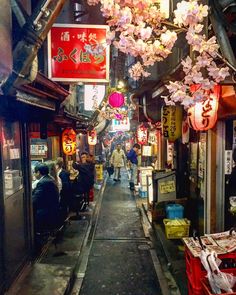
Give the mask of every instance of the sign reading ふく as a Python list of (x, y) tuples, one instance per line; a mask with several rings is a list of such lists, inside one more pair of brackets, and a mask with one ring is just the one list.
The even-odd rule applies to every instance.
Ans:
[(55, 81), (78, 82), (80, 81), (85, 82), (109, 82), (109, 47), (106, 43), (106, 35), (109, 27), (102, 25), (83, 25), (61, 24), (55, 24), (52, 28), (48, 36), (48, 47), (49, 77)]

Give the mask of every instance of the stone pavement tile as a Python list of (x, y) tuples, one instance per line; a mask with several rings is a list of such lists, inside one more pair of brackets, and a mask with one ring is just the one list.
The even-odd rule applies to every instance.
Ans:
[(153, 264), (149, 249), (147, 243), (133, 242), (100, 241), (99, 241), (95, 240), (93, 244), (92, 251), (91, 251), (86, 275), (81, 288), (80, 295), (90, 295), (92, 294), (101, 295), (162, 295), (160, 287)]
[(69, 283), (72, 269), (68, 267), (40, 264), (38, 263), (33, 266), (32, 270), (26, 277), (20, 286), (20, 288), (13, 293), (8, 293), (8, 295), (63, 295)]

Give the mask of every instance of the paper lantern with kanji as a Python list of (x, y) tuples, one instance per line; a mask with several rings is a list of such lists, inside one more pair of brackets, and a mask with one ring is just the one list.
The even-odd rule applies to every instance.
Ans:
[(72, 155), (76, 153), (76, 133), (73, 129), (67, 128), (69, 129), (65, 129), (62, 134), (62, 142), (63, 152), (67, 155)]
[(142, 145), (145, 144), (147, 144), (148, 140), (148, 130), (145, 126), (141, 125), (137, 130), (137, 142)]
[(216, 123), (217, 119), (217, 115), (218, 107), (220, 92), (220, 86), (218, 85), (214, 87), (213, 91), (209, 91), (208, 96), (207, 94), (208, 98), (205, 101), (201, 102), (197, 102), (194, 106), (188, 109), (188, 123), (191, 128), (198, 131), (205, 131), (213, 128)]
[(108, 100), (110, 106), (114, 108), (118, 108), (122, 106), (123, 106), (123, 105), (125, 101), (125, 99), (123, 93), (116, 91), (114, 92), (113, 92), (109, 95)]
[(88, 144), (91, 145), (96, 145), (97, 143), (97, 135), (96, 130), (92, 130), (88, 131)]
[(170, 142), (174, 142), (176, 140), (181, 137), (182, 131), (182, 107), (180, 106), (174, 106), (170, 105), (172, 106), (163, 106), (161, 111), (162, 125), (162, 130), (164, 138), (168, 139)]

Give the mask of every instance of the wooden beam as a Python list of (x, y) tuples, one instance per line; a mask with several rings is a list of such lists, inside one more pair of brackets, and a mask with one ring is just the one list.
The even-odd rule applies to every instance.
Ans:
[(210, 231), (211, 233), (215, 233), (216, 231), (216, 217), (217, 219), (216, 212), (216, 208), (217, 210), (216, 203), (216, 185), (217, 187), (216, 178), (216, 142), (217, 144), (216, 136), (217, 138), (216, 131), (216, 126), (211, 132), (211, 147), (210, 145), (211, 152), (211, 156), (210, 167), (211, 171), (210, 188), (210, 196), (211, 200), (210, 205), (210, 213), (211, 211), (210, 218)]

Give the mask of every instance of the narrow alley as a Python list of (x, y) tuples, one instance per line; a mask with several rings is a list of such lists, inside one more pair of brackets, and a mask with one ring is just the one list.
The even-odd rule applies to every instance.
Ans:
[(106, 295), (156, 295), (162, 294), (150, 252), (151, 246), (150, 240), (145, 237), (141, 222), (139, 210), (136, 206), (135, 198), (128, 188), (127, 174), (123, 174), (121, 182), (113, 182), (112, 178), (108, 180), (102, 198), (101, 208), (99, 213), (89, 256), (88, 265), (79, 295), (101, 294)]
[(0, 295), (191, 295), (236, 294), (236, 0), (10, 0), (0, 0), (0, 135)]

